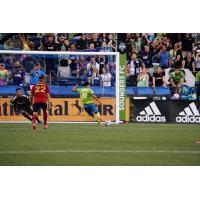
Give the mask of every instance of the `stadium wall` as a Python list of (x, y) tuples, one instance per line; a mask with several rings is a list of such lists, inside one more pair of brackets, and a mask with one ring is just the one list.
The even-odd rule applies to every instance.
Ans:
[[(51, 98), (52, 109), (48, 110), (49, 117), (49, 121), (54, 122), (70, 122), (68, 121), (75, 122), (92, 121), (92, 118), (88, 116), (84, 110), (82, 109), (82, 105), (80, 99), (81, 98)], [(11, 98), (1, 98), (0, 101), (0, 121), (15, 122), (28, 121), (22, 116), (18, 114), (14, 114), (13, 106), (10, 103)], [(115, 121), (116, 117), (115, 116), (115, 109), (116, 111), (115, 103), (115, 99), (113, 98), (100, 98), (101, 103), (102, 101), (102, 106), (98, 106), (99, 109), (102, 115), (102, 119), (104, 120), (108, 120)], [(129, 98), (127, 98), (126, 103), (126, 121), (129, 121), (129, 115), (130, 117), (129, 109), (130, 107), (129, 102)]]

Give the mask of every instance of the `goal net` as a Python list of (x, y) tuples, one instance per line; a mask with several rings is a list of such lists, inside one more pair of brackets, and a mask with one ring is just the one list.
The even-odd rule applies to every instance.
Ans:
[(102, 105), (97, 105), (102, 117), (103, 121), (109, 120), (113, 122), (118, 123), (122, 120), (126, 121), (125, 117), (126, 107), (126, 90), (125, 86), (126, 74), (125, 59), (117, 52), (69, 52), (37, 51), (22, 51), (0, 50), (0, 62), (4, 63), (9, 77), (7, 82), (4, 86), (0, 86), (0, 121), (15, 121), (13, 122), (26, 121), (21, 115), (14, 115), (12, 105), (10, 105), (10, 99), (14, 94), (16, 88), (20, 87), (25, 95), (30, 95), (30, 90), (33, 85), (37, 83), (39, 77), (42, 73), (46, 73), (46, 81), (50, 89), (52, 107), (49, 111), (49, 122), (92, 122), (93, 120), (83, 109), (78, 93), (72, 92), (72, 87), (77, 84), (81, 88), (87, 80), (91, 83), (91, 88), (102, 103)]

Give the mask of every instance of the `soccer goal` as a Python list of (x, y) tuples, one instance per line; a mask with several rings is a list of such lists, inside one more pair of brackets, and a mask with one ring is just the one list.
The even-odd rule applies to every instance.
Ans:
[[(24, 119), (19, 115), (13, 115), (13, 107), (9, 104), (10, 98), (13, 94), (14, 88), (19, 87), (23, 89), (24, 94), (29, 95), (31, 86), (35, 84), (42, 71), (47, 75), (46, 81), (50, 88), (52, 104), (52, 107), (49, 111), (49, 118), (51, 122), (91, 122), (92, 119), (86, 113), (82, 107), (78, 94), (72, 92), (72, 88), (75, 84), (83, 88), (84, 82), (89, 81), (91, 84), (91, 88), (96, 96), (100, 99), (102, 105), (97, 105), (99, 110), (101, 113), (103, 121), (110, 120), (118, 124), (121, 121), (126, 121), (126, 110), (129, 108), (126, 108), (126, 56), (117, 52), (80, 52), (28, 51), (6, 50), (0, 50), (0, 61), (4, 63), (9, 75), (8, 85), (0, 87), (1, 93), (0, 103), (1, 110), (0, 117), (0, 121), (23, 121)], [(20, 78), (24, 79), (24, 81), (20, 82)], [(17, 67), (21, 65), (21, 69)]]

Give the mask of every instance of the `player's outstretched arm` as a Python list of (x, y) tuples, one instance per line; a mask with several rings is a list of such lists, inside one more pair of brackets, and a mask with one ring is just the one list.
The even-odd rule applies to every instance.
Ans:
[(92, 94), (93, 99), (99, 104), (101, 105), (102, 104), (99, 100), (96, 95)]
[(73, 92), (77, 92), (78, 85), (75, 85), (72, 89)]

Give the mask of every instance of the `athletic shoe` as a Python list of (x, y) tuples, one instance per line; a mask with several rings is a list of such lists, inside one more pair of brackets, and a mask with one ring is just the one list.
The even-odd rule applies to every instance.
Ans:
[(45, 124), (43, 128), (46, 129), (49, 127), (46, 125)]
[(200, 144), (200, 140), (196, 142), (196, 144)]

